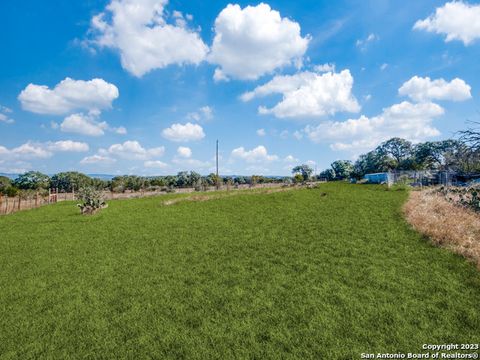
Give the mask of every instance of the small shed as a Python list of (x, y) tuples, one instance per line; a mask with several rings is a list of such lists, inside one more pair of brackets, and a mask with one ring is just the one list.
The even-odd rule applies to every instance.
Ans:
[(385, 172), (381, 172), (383, 173), (379, 173), (365, 174), (364, 178), (368, 183), (381, 184), (389, 184), (393, 182), (393, 178), (391, 173)]

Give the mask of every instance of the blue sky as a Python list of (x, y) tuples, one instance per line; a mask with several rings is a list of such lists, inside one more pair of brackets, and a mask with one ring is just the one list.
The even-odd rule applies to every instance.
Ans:
[(0, 3), (0, 39), (3, 49), (0, 64), (0, 172), (20, 172), (33, 169), (49, 173), (71, 170), (94, 173), (158, 175), (193, 169), (206, 175), (214, 170), (215, 141), (219, 138), (221, 154), (220, 169), (221, 174), (254, 174), (277, 175), (289, 174), (293, 165), (307, 162), (321, 171), (336, 159), (353, 159), (390, 137), (399, 136), (415, 142), (447, 138), (467, 126), (466, 120), (479, 120), (480, 59), (480, 2), (412, 1), (316, 1), (224, 2), (148, 0), (80, 1), (48, 1), (4, 1)]

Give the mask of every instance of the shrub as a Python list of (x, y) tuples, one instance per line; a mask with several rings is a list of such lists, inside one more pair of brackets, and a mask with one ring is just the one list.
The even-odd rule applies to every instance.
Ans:
[(103, 192), (99, 191), (92, 187), (85, 187), (81, 188), (78, 194), (78, 198), (83, 202), (77, 205), (81, 210), (81, 214), (87, 214), (89, 215), (94, 214), (103, 208), (108, 207), (103, 197)]
[(4, 190), (4, 194), (9, 197), (13, 197), (17, 196), (19, 191), (16, 187), (10, 186)]
[(476, 186), (467, 187), (463, 188), (453, 187), (449, 188), (441, 186), (437, 191), (444, 196), (445, 199), (451, 202), (456, 204), (473, 210), (480, 213), (480, 187)]

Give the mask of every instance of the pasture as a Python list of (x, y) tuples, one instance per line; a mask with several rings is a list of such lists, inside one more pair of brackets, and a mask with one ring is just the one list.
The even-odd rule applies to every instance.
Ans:
[(180, 201), (168, 206), (162, 202), (182, 195), (110, 201), (108, 208), (93, 216), (81, 216), (74, 203), (68, 201), (0, 218), (0, 359), (78, 358), (87, 359), (279, 359), (358, 359), (361, 353), (392, 352), (421, 352), (421, 344), (462, 343), (480, 343), (480, 274), (472, 264), (444, 249), (434, 247), (424, 238), (410, 228), (403, 218), (401, 208), (407, 196), (407, 191), (386, 191), (383, 187), (329, 182), (317, 188), (268, 193), (249, 192), (203, 201)]

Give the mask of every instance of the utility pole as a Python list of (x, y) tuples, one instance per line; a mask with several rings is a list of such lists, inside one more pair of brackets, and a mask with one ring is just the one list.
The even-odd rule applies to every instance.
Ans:
[(219, 171), (218, 154), (218, 146), (219, 142), (217, 138), (216, 143), (216, 185), (217, 191), (219, 188)]

